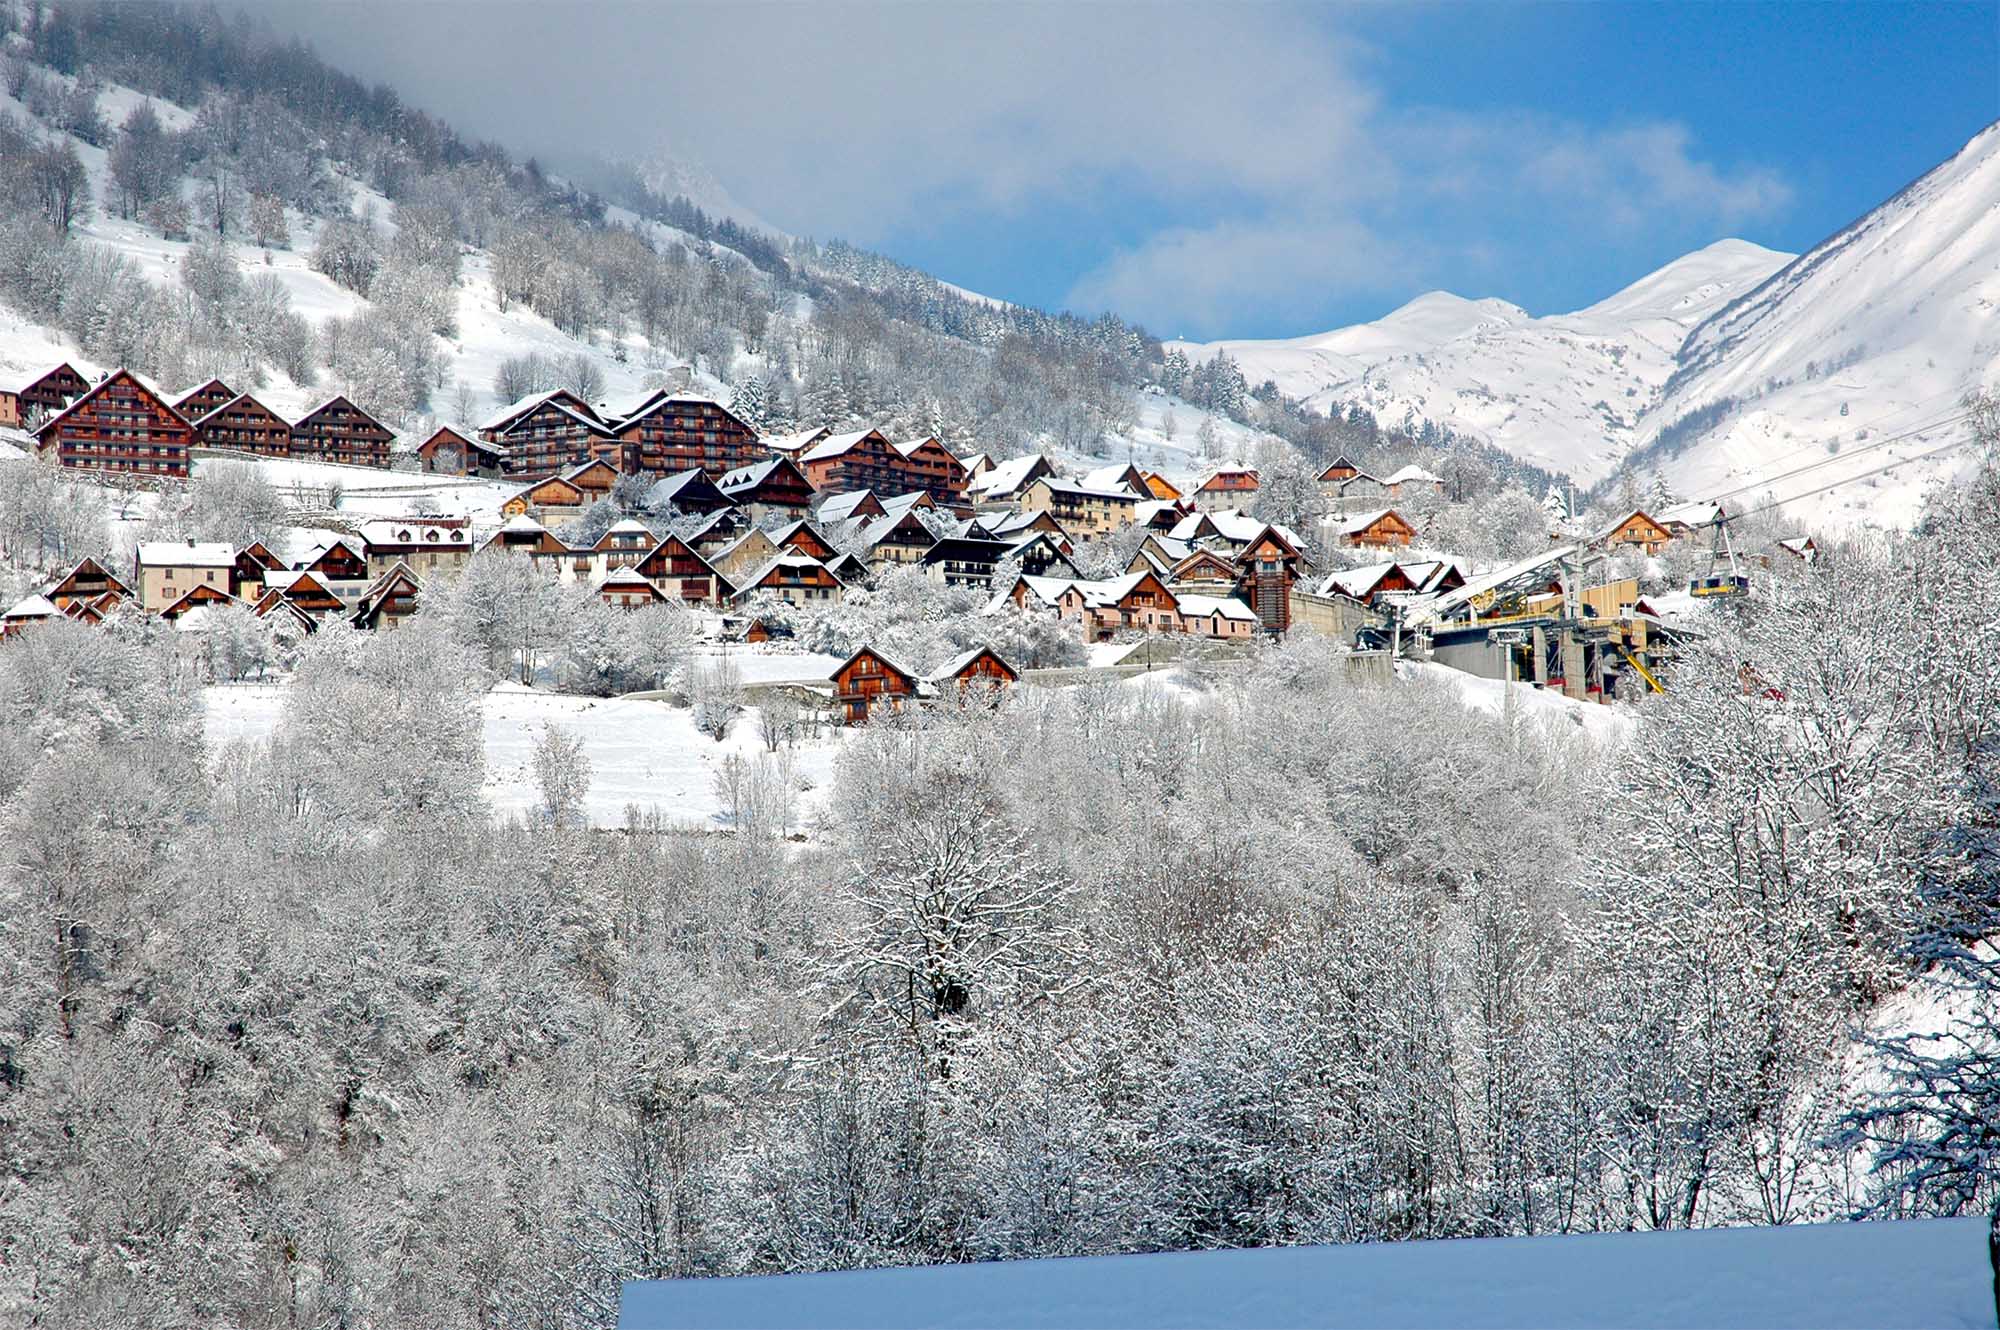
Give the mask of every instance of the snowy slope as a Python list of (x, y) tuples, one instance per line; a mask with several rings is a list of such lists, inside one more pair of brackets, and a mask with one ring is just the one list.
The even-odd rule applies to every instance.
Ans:
[[(1677, 372), (1647, 424), (1650, 432), (1700, 407), (1736, 403), (1729, 417), (1666, 464), (1664, 471), (1683, 493), (1709, 494), (1813, 467), (1769, 486), (1782, 499), (1865, 472), (1964, 436), (1963, 426), (1945, 422), (1965, 392), (2000, 380), (2000, 124), (1983, 131), (1956, 155), (1702, 324), (1687, 340)], [(1925, 486), (1968, 463), (1962, 451), (1800, 501), (1794, 514), (1836, 524), (1862, 519), (1907, 522)]]
[(626, 1284), (619, 1319), (623, 1330), (742, 1327), (1152, 1327), (1993, 1327), (1995, 1313), (1983, 1218), (1151, 1254)]
[(1384, 424), (1428, 421), (1496, 444), (1532, 462), (1588, 482), (1606, 475), (1641, 438), (1641, 420), (1675, 370), (1677, 350), (1697, 324), (1781, 267), (1790, 257), (1740, 240), (1725, 240), (1685, 256), (1583, 311), (1537, 318), (1501, 300), (1470, 301), (1444, 292), (1431, 292), (1378, 321), (1292, 341), (1177, 344), (1192, 357), (1204, 359), (1226, 349), (1252, 384), (1273, 378), (1283, 392), (1322, 407), (1353, 402), (1369, 407)]

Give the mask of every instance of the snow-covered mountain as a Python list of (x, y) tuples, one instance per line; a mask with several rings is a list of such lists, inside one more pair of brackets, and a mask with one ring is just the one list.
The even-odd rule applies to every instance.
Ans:
[(1204, 359), (1226, 349), (1253, 384), (1272, 378), (1283, 392), (1319, 406), (1359, 402), (1388, 424), (1425, 420), (1491, 442), (1539, 465), (1591, 482), (1608, 473), (1641, 439), (1642, 420), (1675, 370), (1678, 347), (1701, 321), (1781, 268), (1790, 257), (1743, 241), (1725, 240), (1677, 260), (1585, 310), (1537, 318), (1501, 299), (1469, 300), (1444, 292), (1430, 292), (1377, 321), (1291, 341), (1239, 341), (1179, 346), (1191, 356)]
[[(1685, 439), (1661, 468), (1682, 492), (1706, 494), (1765, 483), (1782, 500), (1799, 496), (1795, 510), (1829, 522), (1908, 520), (1926, 486), (1968, 464), (1964, 449), (1926, 460), (1906, 460), (1966, 436), (1958, 403), (1968, 391), (2000, 380), (2000, 123), (1975, 136), (1962, 151), (1703, 322), (1686, 340), (1674, 375), (1646, 423), (1649, 438), (1699, 410), (1719, 419)], [(1857, 477), (1896, 463), (1882, 476)]]
[(775, 237), (784, 237), (785, 233), (736, 200), (726, 187), (704, 164), (662, 144), (637, 165), (637, 172), (646, 186), (663, 198), (685, 197), (695, 206), (716, 219), (727, 218)]
[(1963, 435), (1956, 406), (1965, 393), (2000, 377), (2000, 127), (1983, 130), (1959, 153), (1853, 224), (1796, 259), (1740, 240), (1725, 240), (1687, 255), (1583, 311), (1536, 318), (1505, 302), (1430, 293), (1376, 322), (1295, 340), (1179, 344), (1191, 356), (1206, 358), (1226, 348), (1253, 384), (1270, 377), (1285, 392), (1319, 406), (1360, 402), (1386, 423), (1429, 420), (1590, 484), (1626, 465), (1644, 473), (1659, 469), (1678, 492), (1693, 496), (1774, 494), (1799, 518), (1831, 522), (1908, 520), (1927, 485), (1966, 462), (1962, 452), (1863, 476)]

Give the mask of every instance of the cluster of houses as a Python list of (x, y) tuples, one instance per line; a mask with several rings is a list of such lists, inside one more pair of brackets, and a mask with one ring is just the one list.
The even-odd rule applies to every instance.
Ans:
[(129, 581), (110, 572), (99, 559), (89, 558), (0, 615), (0, 637), (13, 636), (56, 615), (94, 624), (125, 604), (182, 628), (196, 627), (215, 609), (237, 605), (293, 635), (310, 633), (335, 616), (364, 629), (394, 628), (413, 614), (427, 579), (456, 575), (473, 553), (472, 533), (464, 518), (364, 522), (355, 536), (330, 534), (310, 544), (302, 557), (288, 562), (260, 540), (241, 547), (225, 543), (178, 540), (144, 541), (138, 545)]
[(390, 466), (393, 433), (343, 396), (337, 395), (290, 423), (248, 393), (239, 393), (217, 378), (171, 400), (129, 370), (118, 369), (93, 384), (65, 363), (16, 390), (0, 390), (0, 424), (24, 428), (32, 434), (37, 452), (64, 465), (112, 474), (187, 478), (194, 447), (212, 447), (266, 456), (379, 467)]

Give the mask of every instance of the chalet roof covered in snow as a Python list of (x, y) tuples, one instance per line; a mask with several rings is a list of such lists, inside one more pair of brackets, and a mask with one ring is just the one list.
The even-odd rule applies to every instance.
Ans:
[(994, 499), (1011, 497), (1028, 483), (1037, 471), (1049, 467), (1046, 459), (1039, 454), (1029, 454), (993, 463), (990, 469), (974, 479), (968, 487), (968, 492), (976, 496)]
[(1218, 615), (1227, 620), (1251, 623), (1257, 623), (1257, 616), (1243, 600), (1235, 596), (1223, 597), (1191, 593), (1176, 595), (1176, 604), (1182, 614), (1196, 618), (1207, 618)]
[(2, 617), (10, 621), (22, 621), (57, 616), (62, 612), (42, 594), (32, 594), (16, 603)]
[(234, 547), (225, 543), (160, 541), (156, 542), (142, 542), (138, 547), (138, 561), (142, 566), (157, 567), (184, 567), (225, 568), (234, 566), (236, 555)]
[(805, 452), (801, 457), (802, 463), (834, 459), (844, 455), (876, 431), (871, 429), (834, 435), (823, 440)]
[(1387, 476), (1380, 478), (1382, 483), (1392, 485), (1417, 482), (1435, 484), (1443, 484), (1443, 478), (1415, 464), (1410, 464), (1403, 467)]

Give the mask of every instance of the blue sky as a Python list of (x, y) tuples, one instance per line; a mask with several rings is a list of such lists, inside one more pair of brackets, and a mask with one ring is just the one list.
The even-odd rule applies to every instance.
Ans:
[[(370, 11), (368, 3), (268, 11), (343, 64), (496, 139), (553, 158), (581, 151), (640, 156), (662, 149), (704, 163), (755, 214), (794, 233), (846, 237), (990, 295), (1089, 312), (1109, 307), (1163, 336), (1291, 336), (1378, 316), (1430, 288), (1506, 298), (1538, 314), (1583, 306), (1690, 250), (1728, 235), (1798, 251), (1875, 205), (2000, 116), (2000, 5), (1592, 3), (1395, 5), (700, 3), (663, 7), (583, 0), (534, 6), (461, 0)], [(591, 69), (589, 79), (549, 78), (531, 100), (507, 91), (565, 64)]]

